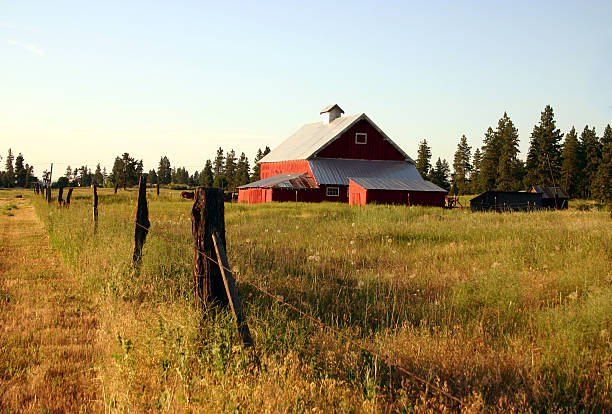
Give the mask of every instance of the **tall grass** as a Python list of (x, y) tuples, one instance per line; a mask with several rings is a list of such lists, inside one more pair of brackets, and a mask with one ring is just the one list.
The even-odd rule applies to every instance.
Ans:
[(258, 205), (225, 204), (228, 251), (261, 363), (239, 346), (229, 314), (223, 313), (203, 318), (192, 309), (190, 203), (171, 192), (149, 195), (151, 231), (146, 242), (142, 270), (136, 274), (130, 266), (137, 192), (101, 192), (98, 233), (93, 235), (89, 191), (76, 190), (70, 209), (58, 209), (35, 197), (36, 209), (47, 225), (53, 245), (82, 278), (99, 303), (101, 326), (99, 340), (106, 355), (100, 370), (107, 408), (123, 410), (259, 411), (382, 411), (453, 407), (453, 402), (321, 329), (241, 281), (253, 282), (460, 398), (474, 410), (611, 411), (612, 371), (612, 223), (604, 212), (579, 210), (501, 214), (413, 207), (291, 203)]

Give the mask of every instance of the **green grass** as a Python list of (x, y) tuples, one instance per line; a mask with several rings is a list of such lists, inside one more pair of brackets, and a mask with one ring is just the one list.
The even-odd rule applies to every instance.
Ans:
[(130, 267), (137, 191), (100, 190), (99, 231), (93, 235), (90, 190), (76, 190), (69, 210), (47, 205), (39, 196), (32, 199), (50, 234), (53, 245), (73, 268), (84, 275), (86, 284), (99, 303), (102, 322), (100, 340), (108, 355), (100, 369), (108, 407), (122, 410), (166, 410), (275, 412), (332, 411), (409, 411), (428, 408), (438, 411), (455, 403), (323, 330), (242, 282), (253, 282), (463, 400), (473, 410), (601, 411), (612, 410), (612, 223), (607, 212), (596, 209), (503, 214), (395, 206), (352, 206), (336, 204), (275, 204), (259, 205), (225, 204), (228, 251), (261, 364), (240, 346), (228, 313), (203, 318), (192, 309), (191, 270), (192, 248), (190, 213), (192, 202), (178, 199), (178, 191), (149, 192), (151, 231), (146, 243), (141, 271), (136, 274)]

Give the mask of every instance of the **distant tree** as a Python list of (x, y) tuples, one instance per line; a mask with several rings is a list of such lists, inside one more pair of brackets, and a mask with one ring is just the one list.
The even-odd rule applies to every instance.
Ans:
[(250, 180), (252, 182), (258, 181), (260, 178), (260, 168), (259, 161), (263, 158), (263, 154), (261, 150), (262, 149), (258, 149), (254, 160), (254, 164), (251, 175)]
[(15, 175), (13, 163), (14, 157), (10, 148), (9, 148), (5, 163), (4, 182), (5, 186), (10, 188), (15, 186)]
[(90, 187), (93, 181), (93, 175), (87, 166), (81, 166), (78, 170), (79, 174), (78, 181), (78, 185), (82, 187)]
[(520, 163), (518, 159), (519, 145), (518, 131), (508, 116), (506, 111), (498, 123), (498, 127), (495, 133), (500, 152), (498, 163), (496, 182), (496, 190), (509, 191), (518, 190), (522, 187), (522, 183), (520, 179)]
[(19, 187), (26, 187), (26, 182), (27, 172), (24, 163), (24, 159), (23, 154), (19, 153), (15, 160), (15, 167), (14, 167), (16, 186)]
[(490, 126), (485, 133), (482, 150), (482, 156), (480, 178), (480, 186), (483, 191), (493, 190), (496, 186), (498, 173), (498, 164), (501, 153), (501, 148), (500, 141), (498, 136)]
[(565, 140), (562, 147), (562, 158), (560, 184), (567, 190), (570, 196), (575, 197), (580, 193), (581, 184), (584, 180), (582, 178), (580, 146), (575, 128), (573, 126), (569, 133), (565, 135)]
[(478, 193), (482, 192), (480, 185), (480, 173), (482, 154), (480, 149), (476, 148), (473, 156), (472, 167), (472, 172), (470, 176), (471, 182), (470, 188), (472, 193)]
[(200, 186), (203, 186), (208, 188), (213, 187), (214, 175), (213, 177), (212, 162), (208, 159), (205, 164), (205, 166), (201, 173), (199, 177), (199, 182)]
[(143, 164), (142, 160), (137, 161), (127, 153), (123, 153), (122, 157), (116, 157), (110, 179), (113, 184), (117, 184), (123, 187), (124, 189), (128, 186), (133, 186), (138, 184), (140, 175), (143, 173)]
[(228, 187), (228, 183), (224, 175), (221, 173), (215, 177), (213, 183), (213, 187), (224, 189), (226, 189)]
[(61, 176), (63, 177), (59, 177), (55, 185), (58, 187), (63, 188), (61, 187), (66, 187), (70, 186), (70, 182), (68, 178), (65, 176)]
[(583, 168), (582, 195), (585, 198), (591, 198), (593, 194), (593, 184), (595, 181), (601, 160), (601, 144), (596, 134), (595, 128), (589, 129), (587, 124), (584, 129), (580, 137), (581, 157), (581, 163)]
[(450, 168), (448, 163), (445, 159), (443, 160), (438, 158), (435, 165), (430, 174), (430, 181), (438, 186), (448, 190), (450, 189), (450, 185), (449, 181), (450, 175)]
[(172, 181), (172, 174), (171, 165), (169, 160), (167, 156), (162, 156), (159, 163), (157, 173), (161, 184), (170, 184)]
[(214, 178), (223, 174), (224, 172), (224, 164), (225, 162), (224, 151), (220, 146), (217, 151), (216, 156), (213, 162), (213, 174)]
[(147, 183), (153, 185), (157, 183), (158, 176), (155, 170), (156, 169), (151, 169), (147, 174)]
[(189, 174), (185, 167), (180, 167), (173, 170), (174, 172), (172, 182), (176, 184), (188, 184), (189, 182)]
[(189, 185), (193, 187), (198, 185), (199, 181), (200, 172), (196, 170), (190, 178), (189, 181)]
[(428, 145), (425, 139), (420, 142), (417, 154), (416, 166), (417, 170), (422, 177), (422, 178), (427, 180), (429, 177), (431, 169), (431, 149)]
[(92, 178), (92, 181), (98, 186), (103, 186), (104, 184), (104, 177), (99, 162), (96, 166), (96, 168)]
[(531, 135), (530, 146), (527, 156), (526, 164), (527, 174), (526, 181), (527, 187), (538, 185), (551, 186), (560, 181), (562, 159), (561, 156), (561, 141), (563, 134), (556, 127), (553, 110), (551, 106), (547, 105), (541, 115), (540, 123), (535, 125)]
[(249, 183), (249, 177), (250, 173), (249, 162), (244, 152), (242, 152), (240, 156), (236, 165), (236, 170), (234, 178), (233, 186), (234, 188)]
[(72, 169), (70, 165), (68, 165), (65, 172), (65, 175), (64, 175), (67, 179), (69, 184), (68, 184), (69, 186), (71, 182), (73, 178), (73, 176)]
[(595, 197), (603, 201), (612, 201), (612, 127), (608, 124), (601, 139), (601, 158), (594, 184), (593, 192)]
[(236, 160), (235, 151), (232, 149), (226, 153), (223, 173), (227, 182), (227, 186), (233, 190), (235, 180), (236, 168)]
[(472, 170), (471, 157), (471, 148), (468, 144), (465, 135), (462, 135), (456, 151), (454, 155), (452, 181), (452, 189), (455, 194), (468, 194), (470, 187), (470, 175)]

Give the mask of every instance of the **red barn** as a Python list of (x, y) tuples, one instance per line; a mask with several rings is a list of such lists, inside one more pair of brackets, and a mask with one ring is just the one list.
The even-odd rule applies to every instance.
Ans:
[(443, 205), (447, 191), (421, 178), (412, 159), (363, 113), (342, 117), (344, 111), (337, 105), (331, 105), (320, 112), (322, 121), (305, 125), (259, 161), (261, 180), (239, 187), (238, 202), (257, 203), (275, 201), (300, 201), (313, 202), (326, 201), (349, 202), (353, 204), (378, 203), (385, 204)]

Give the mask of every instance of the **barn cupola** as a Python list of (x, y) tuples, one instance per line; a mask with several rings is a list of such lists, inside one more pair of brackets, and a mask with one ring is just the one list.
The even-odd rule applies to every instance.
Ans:
[(332, 123), (335, 119), (340, 118), (344, 111), (336, 104), (329, 106), (325, 108), (320, 112), (322, 119), (322, 123), (325, 125)]

